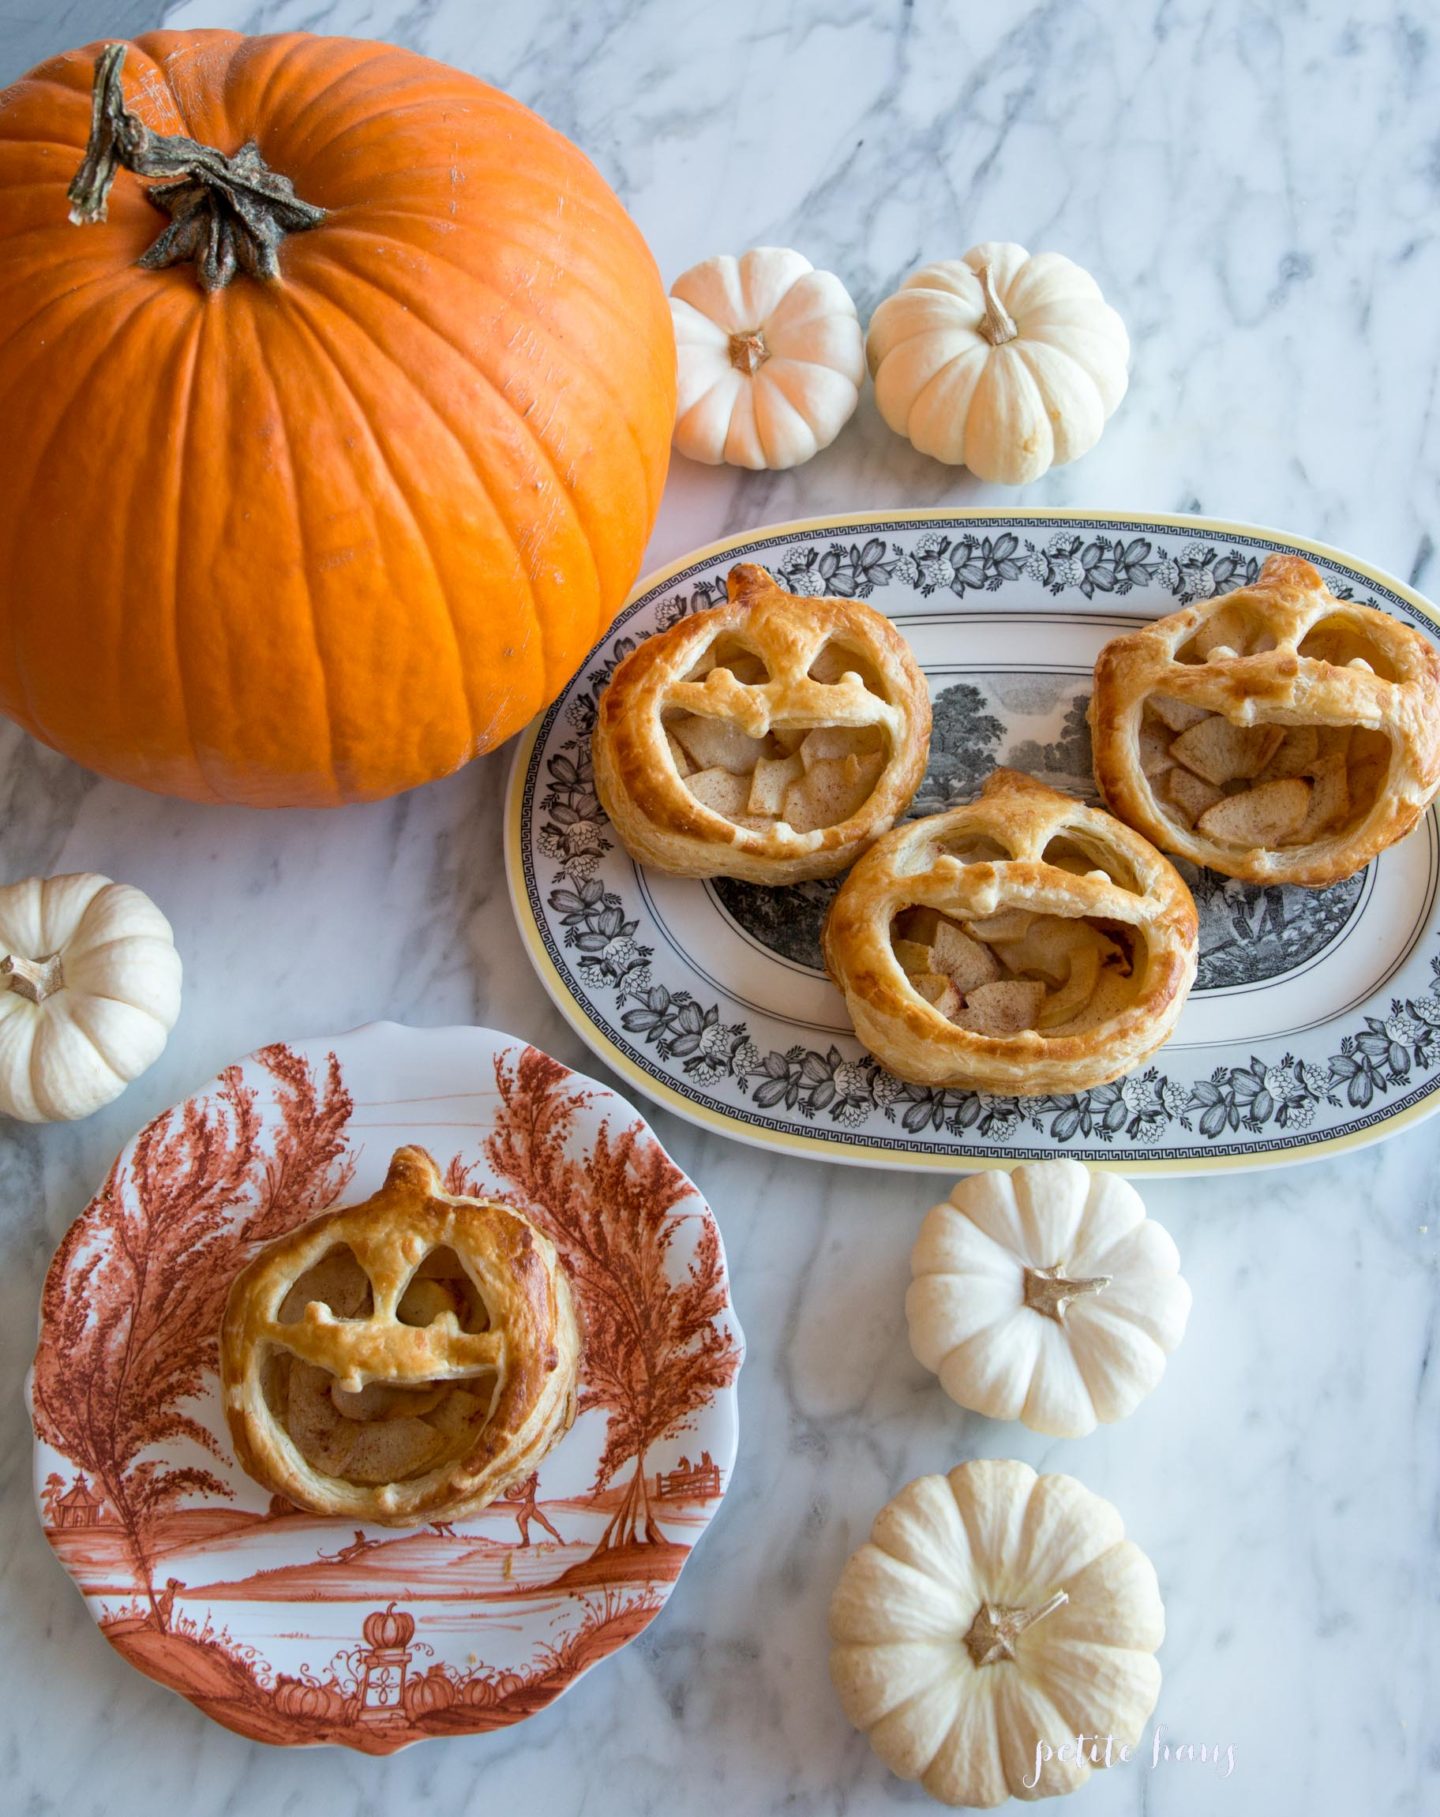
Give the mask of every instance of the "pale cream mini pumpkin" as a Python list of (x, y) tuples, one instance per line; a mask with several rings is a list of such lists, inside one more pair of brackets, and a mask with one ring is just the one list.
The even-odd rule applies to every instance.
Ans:
[(1172, 1237), (1150, 1219), (1135, 1188), (1111, 1173), (1093, 1173), (1075, 1160), (1056, 1159), (968, 1177), (927, 1214), (913, 1252), (906, 1306), (912, 1350), (958, 1404), (996, 1419), (1015, 1419), (1048, 1436), (1077, 1437), (1128, 1415), (1157, 1384), (1185, 1329), (1191, 1302)]
[(1091, 449), (1128, 388), (1129, 338), (1123, 323), (1089, 274), (1061, 254), (1032, 255), (1014, 243), (986, 242), (959, 259), (936, 262), (915, 272), (877, 308), (868, 329), (867, 350), (879, 410), (889, 426), (922, 452), (949, 464), (964, 465), (983, 480), (1013, 485), (1031, 482), (1052, 466), (1073, 460)]
[(864, 342), (855, 306), (840, 280), (790, 249), (761, 247), (735, 258), (727, 255), (709, 259), (685, 272), (672, 287), (671, 307), (677, 343), (678, 385), (675, 446), (692, 460), (754, 469), (786, 469), (800, 464), (831, 443), (856, 408), (865, 372)]
[(1114, 1748), (1135, 1745), (1158, 1697), (1161, 1675), (1154, 1654), (1164, 1636), (1164, 1614), (1153, 1566), (1125, 1535), (1118, 1511), (1068, 1475), (1038, 1475), (1021, 1462), (980, 1460), (909, 1483), (876, 1517), (870, 1540), (847, 1561), (830, 1607), (831, 1674), (846, 1714), (891, 1770), (947, 1804), (989, 1808), (1012, 1796), (1031, 1799), (1072, 1791), (1090, 1776), (1089, 1750), (1076, 1760), (1075, 1737), (1113, 1737)]
[(112, 1100), (158, 1057), (179, 1014), (182, 968), (168, 920), (142, 891), (95, 874), (73, 874), (46, 879), (32, 878), (0, 889), (0, 1113), (33, 1123), (82, 1118)]

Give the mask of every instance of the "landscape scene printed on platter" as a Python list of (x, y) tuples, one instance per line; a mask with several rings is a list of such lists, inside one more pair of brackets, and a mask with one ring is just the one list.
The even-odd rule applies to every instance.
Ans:
[(500, 1727), (534, 1712), (652, 1620), (724, 1490), (724, 1469), (705, 1440), (733, 1442), (733, 1425), (710, 1414), (740, 1365), (717, 1229), (709, 1213), (640, 1120), (596, 1113), (597, 1092), (539, 1051), (513, 1044), (494, 1054), (494, 1118), (444, 1166), (447, 1190), (504, 1199), (542, 1226), (564, 1255), (587, 1330), (577, 1425), (540, 1467), (480, 1515), (410, 1530), (347, 1528), (267, 1496), (233, 1467), (218, 1401), (216, 1336), (230, 1281), (257, 1244), (350, 1197), (358, 1151), (349, 1125), (355, 1105), (335, 1052), (316, 1059), (278, 1045), (223, 1073), (213, 1089), (153, 1121), (116, 1163), (97, 1197), (67, 1235), (47, 1278), (32, 1395), (46, 1536), (93, 1605), (104, 1634), (131, 1661), (229, 1727), (272, 1743), (332, 1741), (380, 1754), (425, 1736)]

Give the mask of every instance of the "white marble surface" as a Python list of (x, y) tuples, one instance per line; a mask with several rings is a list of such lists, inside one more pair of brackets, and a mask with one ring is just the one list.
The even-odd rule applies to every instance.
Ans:
[[(2, 873), (99, 868), (148, 888), (172, 916), (187, 963), (186, 1010), (163, 1061), (117, 1104), (77, 1127), (0, 1134), (5, 1537), (0, 1562), (0, 1808), (43, 1814), (547, 1811), (558, 1815), (876, 1812), (925, 1802), (886, 1774), (840, 1718), (825, 1673), (824, 1608), (840, 1562), (884, 1499), (912, 1475), (979, 1454), (1071, 1471), (1117, 1504), (1159, 1571), (1169, 1622), (1159, 1716), (1172, 1739), (1234, 1745), (1234, 1775), (1187, 1763), (1118, 1767), (1078, 1795), (1088, 1814), (1380, 1817), (1440, 1808), (1437, 1633), (1436, 1148), (1440, 1125), (1304, 1171), (1155, 1185), (1149, 1201), (1178, 1239), (1196, 1298), (1191, 1330), (1158, 1393), (1123, 1427), (1065, 1444), (960, 1415), (908, 1357), (901, 1311), (909, 1242), (931, 1192), (915, 1180), (763, 1158), (659, 1114), (654, 1122), (721, 1216), (748, 1338), (739, 1469), (731, 1496), (659, 1623), (550, 1710), (505, 1736), (433, 1743), (382, 1764), (330, 1750), (288, 1755), (237, 1740), (130, 1670), (96, 1635), (28, 1511), (29, 1438), (18, 1399), (45, 1258), (123, 1140), (142, 1120), (257, 1043), (391, 1017), (422, 1023), (483, 1020), (589, 1063), (531, 975), (509, 916), (498, 859), (502, 754), (409, 799), (332, 816), (205, 811), (98, 782), (12, 731), (0, 732)], [(500, 82), (579, 140), (622, 191), (670, 279), (698, 256), (764, 242), (790, 243), (843, 274), (865, 313), (914, 264), (993, 236), (1064, 250), (1092, 268), (1134, 331), (1133, 390), (1097, 451), (1028, 491), (1023, 502), (1202, 511), (1314, 533), (1434, 589), (1440, 165), (1434, 110), (1440, 14), (1318, 1), (1005, 6), (589, 0), (521, 6), (427, 0), (191, 0), (167, 22), (332, 30), (395, 38)], [(868, 397), (839, 443), (799, 472), (775, 478), (677, 466), (651, 550), (655, 564), (725, 532), (807, 512), (997, 496), (913, 454), (883, 428)], [(30, 8), (16, 29), (34, 56), (104, 31), (103, 7)]]

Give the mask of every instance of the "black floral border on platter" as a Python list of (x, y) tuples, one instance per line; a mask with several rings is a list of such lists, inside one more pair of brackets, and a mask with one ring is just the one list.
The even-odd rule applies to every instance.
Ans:
[[(567, 690), (545, 715), (524, 782), (521, 824), (532, 826), (541, 759), (562, 710), (574, 733), (546, 758), (538, 846), (556, 864), (543, 904), (528, 837), (522, 840), (522, 865), (531, 912), (549, 956), (610, 1042), (655, 1080), (713, 1111), (716, 1101), (705, 1089), (728, 1079), (749, 1103), (722, 1107), (731, 1119), (785, 1135), (843, 1142), (877, 1110), (898, 1129), (895, 1136), (867, 1132), (862, 1141), (876, 1149), (942, 1153), (960, 1136), (1005, 1159), (1040, 1159), (1059, 1145), (1083, 1159), (1101, 1158), (1121, 1140), (1154, 1160), (1186, 1160), (1198, 1154), (1249, 1155), (1327, 1141), (1373, 1128), (1440, 1089), (1440, 957), (1432, 957), (1430, 989), (1413, 999), (1392, 998), (1388, 1017), (1367, 1016), (1322, 1063), (1286, 1055), (1268, 1065), (1258, 1057), (1185, 1084), (1153, 1067), (1083, 1093), (1025, 1099), (901, 1082), (865, 1052), (848, 1059), (837, 1046), (761, 1051), (746, 1022), (722, 1023), (719, 1008), (655, 978), (654, 949), (634, 940), (640, 918), (593, 874), (612, 844), (590, 770), (590, 736), (600, 692), (637, 640), (616, 627), (587, 659), (584, 691)], [(898, 579), (926, 596), (945, 589), (960, 598), (1028, 579), (1058, 596), (1072, 588), (1087, 598), (1159, 584), (1181, 605), (1254, 582), (1260, 560), (1247, 549), (1291, 553), (1286, 544), (1236, 534), (1225, 545), (1193, 538), (1172, 557), (1139, 521), (1011, 519), (1022, 530), (1053, 531), (1042, 547), (1028, 535), (955, 535), (953, 519), (866, 524), (866, 537), (819, 544), (791, 542), (771, 571), (791, 593), (864, 598)], [(696, 584), (662, 601), (655, 614), (661, 629), (726, 597), (713, 556), (671, 578)], [(1374, 583), (1352, 570), (1326, 562), (1349, 581), (1331, 589), (1346, 599)], [(1343, 1123), (1311, 1131), (1321, 1104), (1357, 1113)], [(1049, 1140), (1046, 1147), (1017, 1145), (1012, 1139), (1027, 1125)], [(1416, 622), (1410, 603), (1381, 587), (1389, 608)], [(887, 540), (886, 533), (922, 533), (912, 553)], [(601, 991), (614, 998), (619, 1027), (597, 1012)], [(787, 541), (782, 532), (745, 546), (749, 556)], [(546, 907), (559, 923), (574, 966), (553, 940)], [(1177, 1126), (1193, 1138), (1184, 1147), (1164, 1144)], [(621, 627), (654, 598), (639, 599), (617, 622)], [(724, 557), (725, 569), (743, 556), (738, 548)], [(784, 1107), (791, 1121), (764, 1113)]]

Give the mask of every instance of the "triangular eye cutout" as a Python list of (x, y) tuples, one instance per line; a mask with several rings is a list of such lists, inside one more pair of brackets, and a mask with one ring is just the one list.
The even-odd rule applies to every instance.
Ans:
[(1364, 631), (1350, 622), (1344, 615), (1332, 614), (1312, 625), (1297, 649), (1302, 658), (1326, 662), (1335, 667), (1349, 667), (1367, 669), (1384, 681), (1398, 683), (1404, 679), (1392, 660)]
[(811, 663), (808, 673), (810, 679), (827, 684), (839, 683), (846, 673), (857, 673), (868, 691), (882, 699), (889, 699), (888, 693), (873, 663), (860, 652), (831, 639), (824, 644)]
[(721, 635), (711, 647), (710, 653), (715, 667), (728, 669), (738, 681), (746, 685), (763, 685), (771, 679), (770, 669), (764, 657), (754, 648), (739, 638), (731, 635)]
[(362, 1319), (370, 1317), (374, 1310), (373, 1290), (369, 1279), (349, 1245), (341, 1244), (331, 1249), (295, 1281), (281, 1304), (278, 1317), (281, 1323), (295, 1323), (302, 1319), (306, 1305), (317, 1301), (326, 1304), (337, 1318)]
[(1198, 629), (1175, 653), (1175, 661), (1184, 664), (1204, 664), (1212, 660), (1229, 659), (1262, 653), (1276, 648), (1276, 638), (1267, 621), (1264, 610), (1239, 598), (1228, 600), (1205, 616)]
[(995, 838), (983, 833), (968, 831), (941, 840), (938, 847), (942, 852), (964, 864), (1007, 862), (1014, 856), (1007, 847)]
[(1107, 852), (1102, 856), (1085, 842), (1067, 835), (1057, 835), (1048, 842), (1041, 856), (1043, 862), (1081, 877), (1099, 871), (1120, 888), (1133, 893), (1138, 889), (1138, 881), (1132, 868), (1115, 853)]
[(490, 1320), (484, 1299), (452, 1247), (444, 1246), (428, 1253), (408, 1282), (396, 1308), (398, 1322), (423, 1329), (447, 1312), (454, 1313), (461, 1330), (473, 1334), (489, 1330)]

